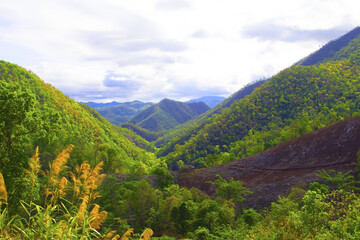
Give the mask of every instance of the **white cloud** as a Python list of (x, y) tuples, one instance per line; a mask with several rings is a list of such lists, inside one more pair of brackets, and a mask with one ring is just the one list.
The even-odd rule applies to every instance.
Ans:
[(355, 7), (358, 3), (354, 0), (343, 1), (339, 0), (326, 1), (300, 0), (289, 1), (281, 0), (268, 1), (264, 0), (243, 1), (231, 0), (222, 1), (202, 0), (187, 1), (183, 0), (136, 0), (128, 1), (106, 0), (68, 0), (58, 1), (36, 0), (13, 0), (3, 2), (0, 6), (0, 50), (4, 59), (31, 69), (43, 79), (77, 100), (124, 101), (137, 99), (157, 101), (165, 97), (177, 99), (194, 98), (204, 95), (229, 95), (257, 77), (272, 75), (296, 62), (339, 34), (345, 33), (358, 24), (360, 17)]

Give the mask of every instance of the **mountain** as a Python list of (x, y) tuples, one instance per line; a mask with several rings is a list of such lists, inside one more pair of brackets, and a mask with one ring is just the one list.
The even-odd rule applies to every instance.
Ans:
[[(360, 27), (356, 27), (356, 28), (350, 31), (344, 35), (334, 40), (329, 42), (326, 44), (321, 48), (315, 52), (303, 59), (299, 61), (296, 65), (307, 66), (314, 65), (328, 61), (335, 60), (341, 60), (341, 54), (339, 54), (339, 51), (345, 47), (349, 45), (349, 44), (352, 40), (357, 39), (360, 34)], [(348, 55), (347, 58), (349, 57)]]
[(206, 96), (199, 98), (190, 100), (185, 103), (202, 102), (203, 102), (211, 108), (215, 107), (216, 105), (226, 99), (225, 97), (217, 96)]
[(283, 142), (328, 125), (360, 114), (360, 63), (359, 38), (354, 38), (349, 44), (338, 51), (344, 56), (350, 56), (339, 61), (332, 61), (312, 66), (306, 66), (296, 65), (284, 70), (266, 81), (258, 88), (244, 98), (234, 102), (230, 107), (221, 109), (218, 113), (202, 122), (194, 124), (180, 135), (173, 138), (158, 151), (158, 156), (166, 159), (171, 167), (176, 168), (179, 161), (199, 167), (208, 167), (245, 157), (258, 153)]
[(104, 103), (88, 102), (80, 102), (84, 104), (85, 104), (94, 108), (99, 108), (104, 107), (117, 105), (121, 104), (120, 102), (112, 101), (113, 102)]
[(164, 99), (157, 104), (155, 104), (148, 108), (135, 115), (129, 122), (136, 125), (148, 130), (158, 132), (164, 130), (170, 129), (195, 117), (203, 113), (210, 108), (203, 102), (195, 103), (185, 103), (168, 99)]
[[(158, 147), (162, 147), (172, 141), (173, 144), (160, 150), (159, 153), (161, 155), (166, 154), (173, 151), (173, 147), (177, 144), (182, 144), (186, 141), (206, 124), (209, 119), (212, 115), (217, 114), (224, 109), (230, 107), (232, 103), (233, 103), (243, 98), (251, 93), (257, 88), (261, 86), (266, 80), (262, 79), (249, 84), (245, 86), (220, 103), (214, 107), (205, 112), (205, 113), (194, 118), (165, 132), (156, 139), (155, 144)], [(140, 135), (143, 137), (149, 141), (154, 141), (146, 138), (146, 135)]]
[(116, 125), (119, 125), (128, 121), (135, 115), (139, 112), (144, 110), (153, 104), (149, 102), (133, 101), (131, 102), (119, 103), (115, 105), (111, 105), (102, 107), (95, 107), (96, 112), (97, 111), (110, 122)]
[(360, 148), (360, 117), (355, 117), (312, 132), (252, 156), (209, 168), (182, 171), (177, 177), (176, 181), (182, 186), (189, 188), (195, 187), (200, 189), (208, 194), (213, 194), (216, 187), (208, 182), (216, 180), (217, 173), (225, 179), (232, 178), (243, 181), (245, 185), (254, 193), (246, 198), (245, 203), (248, 207), (253, 207), (262, 209), (269, 206), (271, 202), (275, 202), (279, 195), (284, 196), (288, 195), (292, 187), (300, 182), (303, 184), (319, 180), (315, 175), (316, 171), (323, 169), (328, 170), (333, 170), (345, 172), (355, 169), (357, 158), (357, 154)]
[(72, 167), (81, 162), (86, 161), (93, 165), (103, 160), (105, 171), (115, 173), (127, 173), (137, 164), (153, 165), (157, 160), (155, 155), (137, 146), (134, 142), (147, 149), (149, 143), (129, 130), (114, 126), (110, 123), (91, 107), (74, 101), (50, 85), (45, 83), (32, 72), (13, 64), (0, 60), (1, 105), (3, 109), (0, 121), (1, 132), (0, 136), (1, 142), (0, 158), (4, 160), (11, 152), (22, 152), (26, 158), (34, 153), (35, 147), (39, 146), (40, 157), (43, 165), (48, 166), (47, 161), (52, 159), (71, 143), (75, 146), (71, 156), (70, 164)]

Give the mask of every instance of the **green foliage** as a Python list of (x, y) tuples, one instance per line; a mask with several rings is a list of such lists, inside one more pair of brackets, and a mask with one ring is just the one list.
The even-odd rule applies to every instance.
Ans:
[(321, 193), (325, 194), (329, 193), (330, 189), (330, 187), (329, 186), (325, 184), (321, 184), (317, 182), (313, 182), (309, 184), (309, 190), (319, 192), (317, 193)]
[(262, 219), (262, 216), (255, 210), (251, 208), (249, 209), (244, 209), (240, 217), (248, 226), (253, 226)]
[(210, 184), (217, 186), (217, 187), (216, 191), (214, 195), (219, 196), (227, 200), (231, 200), (236, 203), (240, 203), (244, 200), (244, 196), (248, 195), (246, 194), (251, 194), (251, 192), (247, 190), (247, 188), (243, 186), (243, 182), (239, 181), (236, 181), (232, 178), (228, 181), (224, 179), (219, 175), (217, 175), (217, 180), (213, 181), (209, 181)]
[(35, 97), (30, 91), (24, 90), (17, 83), (13, 84), (4, 81), (0, 81), (0, 167), (0, 171), (3, 172), (6, 184), (13, 191), (10, 195), (9, 202), (14, 203), (19, 201), (22, 197), (22, 193), (25, 186), (23, 181), (24, 173), (23, 169), (27, 167), (28, 154), (34, 140), (40, 143), (46, 142), (54, 135), (47, 130), (51, 127), (56, 131), (56, 126), (54, 126), (58, 120), (57, 114), (51, 115), (51, 112), (44, 116), (36, 107)]
[(358, 211), (360, 206), (359, 203), (360, 197), (354, 194), (346, 192), (342, 190), (338, 190), (325, 194), (310, 190), (304, 195), (300, 204), (288, 198), (279, 198), (278, 203), (273, 203), (270, 208), (264, 219), (257, 223), (249, 232), (248, 239), (354, 239), (358, 238), (359, 234), (358, 230), (359, 218), (354, 216), (354, 211)]
[(183, 202), (182, 204), (178, 206), (173, 208), (171, 212), (171, 219), (174, 223), (176, 229), (178, 233), (183, 234), (187, 233), (191, 228), (189, 220), (191, 219), (191, 209), (187, 206), (186, 202)]
[(159, 189), (163, 189), (173, 184), (173, 177), (170, 172), (167, 168), (168, 167), (163, 165), (157, 167), (152, 170), (151, 174), (155, 176), (156, 178), (156, 184)]
[(341, 172), (336, 172), (335, 170), (331, 170), (327, 171), (323, 169), (315, 173), (315, 175), (325, 181), (330, 187), (334, 189), (355, 190), (360, 190), (359, 186), (360, 182), (359, 180), (355, 180), (355, 176), (351, 175), (352, 171), (351, 170), (345, 173)]

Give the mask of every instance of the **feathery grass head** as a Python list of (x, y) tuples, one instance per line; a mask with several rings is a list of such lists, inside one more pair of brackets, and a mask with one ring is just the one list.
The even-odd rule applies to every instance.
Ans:
[(7, 194), (5, 182), (2, 174), (0, 172), (0, 199), (1, 203), (0, 204), (5, 204), (6, 206), (7, 202)]
[(131, 239), (127, 237), (130, 236), (134, 233), (134, 229), (132, 228), (130, 228), (130, 229), (126, 231), (120, 239), (121, 240), (129, 240)]
[(103, 163), (101, 162), (92, 169), (88, 163), (85, 162), (78, 166), (75, 167), (75, 174), (71, 174), (71, 178), (73, 182), (73, 193), (74, 199), (79, 199), (83, 198), (88, 195), (89, 199), (89, 202), (91, 202), (100, 196), (96, 189), (100, 186), (102, 181), (106, 174), (99, 174), (102, 169)]
[(74, 146), (71, 143), (67, 148), (60, 153), (50, 166), (50, 175), (53, 176), (58, 176), (59, 173), (66, 168), (66, 164), (72, 150)]
[(149, 240), (153, 234), (153, 233), (152, 229), (149, 228), (145, 230), (142, 234), (140, 238), (140, 240)]
[(48, 171), (44, 174), (47, 179), (48, 183), (45, 189), (46, 200), (50, 195), (51, 196), (50, 201), (52, 204), (55, 204), (59, 198), (63, 197), (66, 195), (65, 188), (67, 184), (67, 179), (63, 177), (61, 178), (60, 174), (63, 170), (67, 168), (66, 164), (71, 152), (73, 148), (73, 144), (71, 144), (64, 150), (63, 150), (53, 162), (49, 164), (49, 171)]
[(90, 213), (91, 227), (97, 230), (100, 229), (101, 225), (105, 220), (106, 218), (108, 213), (105, 211), (103, 211), (99, 212), (100, 206), (96, 204), (95, 205)]
[(84, 214), (87, 210), (88, 206), (88, 200), (89, 200), (88, 196), (85, 196), (82, 200), (82, 204), (81, 202), (80, 206), (78, 210), (78, 214), (77, 215), (80, 222), (83, 222), (84, 220)]
[(38, 155), (38, 147), (36, 147), (34, 155), (32, 157), (28, 163), (29, 167), (29, 170), (25, 169), (25, 172), (28, 177), (28, 181), (30, 181), (32, 186), (34, 186), (38, 175), (40, 171), (41, 167), (41, 166)]
[(62, 198), (66, 196), (66, 189), (68, 182), (67, 178), (63, 177), (62, 177), (59, 183), (59, 186), (57, 190), (57, 194), (58, 196), (56, 197), (61, 198)]
[[(111, 240), (109, 239), (114, 240), (114, 239), (116, 240), (121, 237), (115, 233), (118, 231), (114, 230), (109, 232), (102, 238), (105, 240)], [(117, 237), (119, 238), (116, 238)]]

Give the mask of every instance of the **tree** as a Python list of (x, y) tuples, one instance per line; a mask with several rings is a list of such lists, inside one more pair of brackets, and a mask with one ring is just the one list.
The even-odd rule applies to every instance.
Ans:
[(232, 178), (228, 181), (224, 179), (219, 175), (217, 174), (218, 179), (214, 181), (209, 181), (210, 184), (217, 186), (217, 187), (216, 191), (214, 195), (219, 196), (227, 200), (231, 200), (236, 203), (240, 203), (244, 200), (244, 196), (248, 194), (251, 194), (252, 192), (247, 190), (247, 188), (243, 186), (243, 182), (237, 180), (237, 181)]
[(360, 190), (359, 186), (360, 182), (359, 180), (355, 180), (355, 178), (352, 174), (351, 176), (352, 170), (349, 171), (345, 173), (339, 172), (341, 171), (337, 172), (335, 170), (331, 170), (327, 171), (323, 169), (321, 171), (317, 171), (317, 173), (315, 173), (316, 176), (322, 179), (332, 188), (337, 189), (352, 190), (356, 190), (356, 191)]
[(27, 152), (27, 148), (31, 147), (31, 134), (36, 133), (39, 119), (39, 115), (34, 106), (35, 105), (34, 96), (30, 93), (24, 90), (17, 84), (10, 84), (4, 81), (0, 81), (0, 163), (0, 170), (4, 175), (5, 182), (10, 192), (9, 202), (19, 202), (16, 200), (20, 199), (24, 186), (22, 179), (23, 177), (23, 170), (26, 166), (28, 158)]

